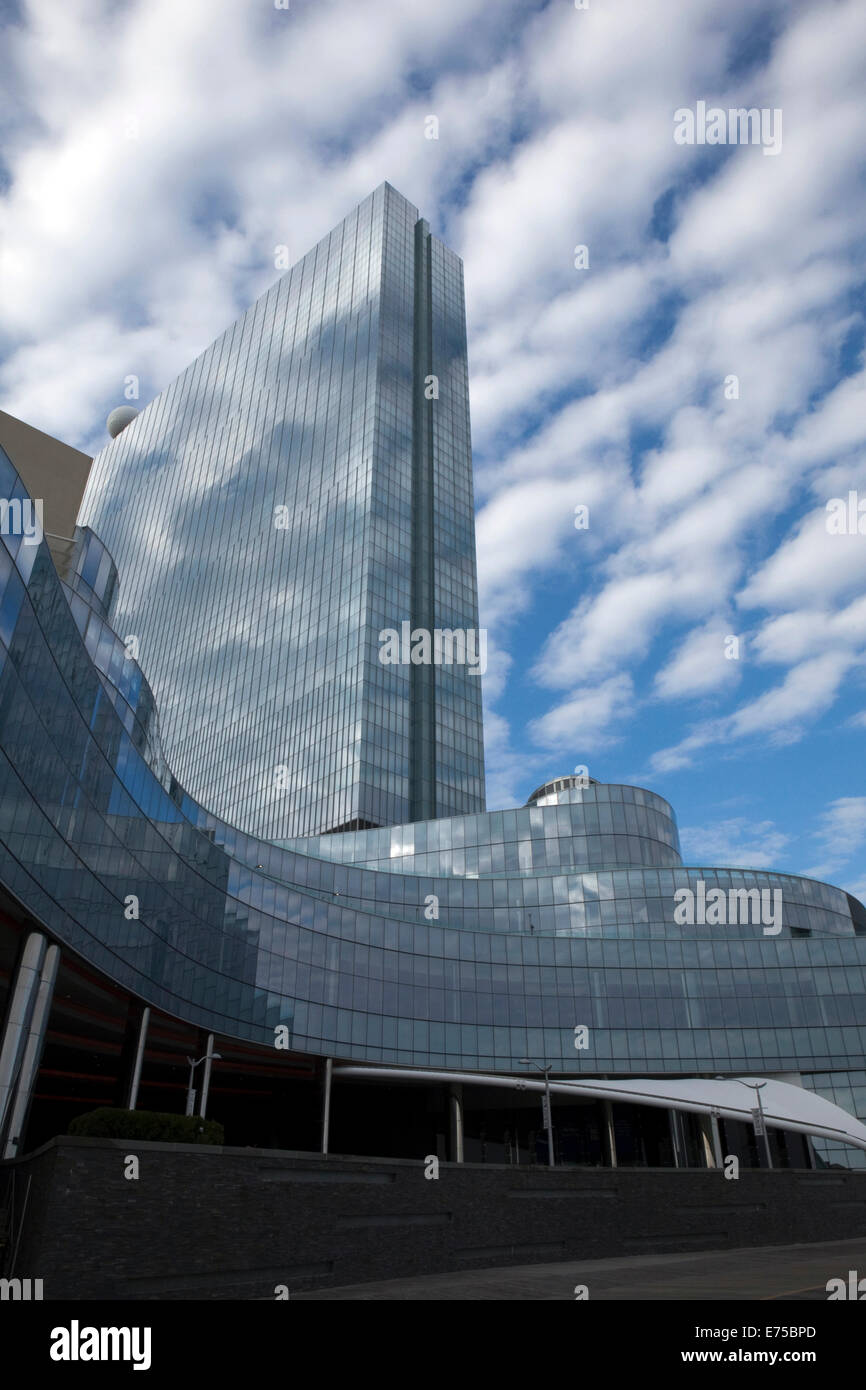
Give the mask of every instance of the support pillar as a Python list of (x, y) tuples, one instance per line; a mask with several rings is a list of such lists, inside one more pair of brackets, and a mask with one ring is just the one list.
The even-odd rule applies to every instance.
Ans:
[(463, 1086), (458, 1083), (451, 1087), (449, 1093), (450, 1127), (450, 1148), (451, 1162), (464, 1163), (463, 1097)]
[(0, 1044), (0, 1136), (4, 1134), (6, 1120), (11, 1106), (25, 1045), (26, 1035), (35, 1002), (47, 945), (46, 937), (42, 933), (34, 931), (28, 935), (21, 955), (12, 990)]
[(49, 945), (46, 950), (40, 973), (13, 1102), (11, 1108), (3, 1157), (7, 1159), (15, 1157), (23, 1139), (27, 1117), (44, 1044), (52, 1004), (55, 983), (60, 960), (60, 948), (56, 945)]
[(671, 1141), (673, 1150), (674, 1164), (677, 1169), (681, 1167), (680, 1156), (680, 1147), (677, 1120), (677, 1114), (675, 1110), (668, 1110)]
[(150, 1006), (144, 1006), (139, 1023), (138, 1036), (129, 1087), (126, 1100), (126, 1108), (132, 1111), (136, 1109), (150, 1017)]
[(616, 1138), (612, 1102), (604, 1098), (601, 1102), (602, 1110), (602, 1124), (601, 1128), (603, 1151), (605, 1166), (617, 1168)]
[(321, 1148), (322, 1156), (327, 1156), (329, 1148), (330, 1112), (333, 1066), (333, 1059), (327, 1058), (325, 1062), (323, 1103)]
[(205, 1118), (213, 1059), (214, 1034), (208, 1033), (205, 1049), (205, 1060), (203, 1064), (203, 1074), (198, 1112), (200, 1118)]
[(721, 1147), (718, 1132), (718, 1125), (716, 1117), (709, 1114), (699, 1114), (698, 1119), (701, 1136), (703, 1157), (707, 1168), (716, 1168), (722, 1166), (721, 1153)]
[(719, 1168), (724, 1167), (724, 1157), (718, 1113), (712, 1113), (710, 1117), (710, 1125), (716, 1165)]

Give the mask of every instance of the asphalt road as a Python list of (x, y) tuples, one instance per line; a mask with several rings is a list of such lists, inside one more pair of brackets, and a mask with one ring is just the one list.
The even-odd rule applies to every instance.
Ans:
[(846, 1280), (851, 1269), (866, 1277), (866, 1237), (851, 1240), (814, 1244), (620, 1258), (468, 1271), (361, 1284), (335, 1289), (293, 1294), (293, 1300), (338, 1301), (532, 1301), (574, 1301), (576, 1285), (585, 1285), (592, 1300), (698, 1301), (703, 1300), (828, 1301), (827, 1281), (834, 1277)]

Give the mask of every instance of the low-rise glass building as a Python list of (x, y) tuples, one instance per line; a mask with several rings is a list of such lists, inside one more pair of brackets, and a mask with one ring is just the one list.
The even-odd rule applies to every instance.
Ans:
[[(154, 700), (142, 671), (104, 617), (117, 578), (110, 555), (91, 532), (81, 528), (63, 580), (46, 545), (0, 536), (0, 874), (7, 904), (7, 1000), (34, 1004), (39, 972), (31, 973), (32, 999), (12, 965), (16, 950), (36, 931), (132, 1001), (219, 1039), (254, 1045), (273, 1070), (286, 1058), (517, 1075), (528, 1057), (571, 1077), (790, 1075), (866, 1117), (866, 913), (858, 902), (830, 884), (759, 870), (682, 866), (672, 807), (643, 788), (564, 782), (528, 807), (317, 838), (284, 846), (260, 840), (222, 822), (186, 794), (163, 759)], [(680, 921), (683, 889), (708, 903), (714, 888), (744, 912), (761, 892), (772, 911), (748, 921)], [(10, 498), (26, 495), (8, 457), (0, 453), (0, 490)], [(7, 1122), (21, 1071), (7, 1073)], [(279, 1028), (288, 1029), (289, 1047), (281, 1058), (274, 1045)], [(10, 1015), (4, 1036), (11, 1055), (15, 1022)], [(575, 1048), (576, 1028), (587, 1029), (587, 1046)], [(354, 1151), (376, 1140), (358, 1131)], [(817, 1152), (833, 1156), (830, 1142), (816, 1139)]]

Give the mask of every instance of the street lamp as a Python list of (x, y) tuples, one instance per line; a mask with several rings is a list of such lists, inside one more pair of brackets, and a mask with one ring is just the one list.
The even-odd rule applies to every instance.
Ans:
[(772, 1170), (773, 1166), (767, 1128), (760, 1094), (760, 1090), (766, 1085), (766, 1081), (758, 1083), (750, 1083), (737, 1078), (729, 1078), (755, 1091), (757, 1100), (757, 1107), (759, 1114), (761, 1131), (764, 1142), (765, 1152), (768, 1168)]
[(544, 1118), (547, 1134), (549, 1167), (555, 1166), (553, 1143), (552, 1120), (550, 1097), (549, 1076), (553, 1068), (552, 1065), (542, 1066), (531, 1059), (519, 1058), (521, 1064), (534, 1066), (544, 1075), (545, 1085)]
[(766, 1081), (758, 1083), (750, 1083), (742, 1081), (738, 1078), (735, 1078), (739, 1083), (755, 1091), (756, 1095), (758, 1109), (768, 1168), (773, 1168), (768, 1132), (763, 1109), (760, 1091), (767, 1083)]
[[(185, 1115), (191, 1117), (194, 1113), (194, 1108), (196, 1093), (193, 1085), (194, 1079), (195, 1069), (201, 1062), (217, 1060), (221, 1060), (221, 1054), (215, 1053), (207, 1053), (197, 1060), (187, 1057), (186, 1060), (190, 1067), (190, 1075), (187, 1095)], [(203, 1114), (201, 1118), (205, 1118)]]

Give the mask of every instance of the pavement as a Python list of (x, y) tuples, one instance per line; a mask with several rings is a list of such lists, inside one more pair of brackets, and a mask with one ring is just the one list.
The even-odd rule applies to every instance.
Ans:
[(847, 1280), (850, 1269), (866, 1274), (866, 1236), (844, 1241), (681, 1254), (649, 1255), (466, 1271), (361, 1284), (332, 1289), (292, 1294), (292, 1301), (574, 1301), (576, 1286), (586, 1286), (591, 1300), (699, 1301), (703, 1300), (828, 1301), (827, 1283), (832, 1277)]

